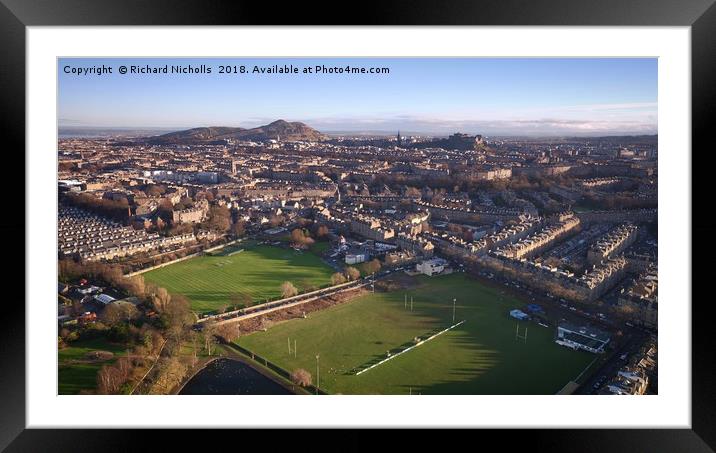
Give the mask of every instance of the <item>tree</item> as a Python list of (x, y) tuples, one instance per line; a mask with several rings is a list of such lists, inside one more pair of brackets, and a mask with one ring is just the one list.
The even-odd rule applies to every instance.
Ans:
[[(190, 223), (176, 223), (171, 225), (171, 227), (167, 228), (165, 232), (166, 236), (174, 236), (191, 233), (194, 231), (194, 225)], [(177, 252), (181, 254), (181, 251)]]
[(367, 274), (371, 274), (376, 273), (381, 269), (381, 262), (377, 259), (373, 259), (372, 261), (365, 263), (364, 268), (364, 269)]
[(167, 187), (159, 184), (151, 184), (147, 186), (147, 188), (143, 191), (145, 192), (147, 196), (153, 197), (157, 197), (165, 193), (167, 193), (166, 192)]
[(192, 359), (191, 366), (192, 368), (196, 366), (198, 361), (197, 353), (198, 345), (197, 347), (198, 338), (199, 334), (195, 331), (194, 332), (193, 330), (189, 332), (189, 338), (192, 344)]
[(158, 215), (163, 221), (168, 222), (173, 219), (173, 212), (174, 208), (170, 199), (164, 198), (159, 204), (157, 211)]
[(222, 338), (225, 342), (229, 343), (234, 341), (239, 338), (240, 334), (240, 330), (239, 323), (237, 322), (235, 323), (224, 323), (217, 327), (216, 331), (216, 335)]
[(311, 373), (304, 369), (299, 368), (293, 371), (290, 375), (291, 381), (295, 384), (304, 387), (308, 386), (312, 384), (312, 378)]
[(194, 317), (191, 312), (188, 299), (182, 295), (174, 295), (170, 297), (170, 302), (163, 313), (167, 322), (167, 330), (170, 335), (177, 339), (179, 339), (193, 323)]
[(72, 204), (94, 213), (111, 217), (116, 220), (126, 220), (130, 215), (130, 211), (128, 201), (126, 197), (118, 199), (102, 199), (88, 193), (77, 194), (73, 193), (62, 197), (63, 199)]
[(185, 196), (181, 198), (179, 202), (174, 207), (178, 210), (182, 210), (190, 208), (194, 205), (191, 199)]
[(224, 233), (229, 231), (231, 227), (231, 215), (229, 209), (225, 206), (212, 206), (209, 211), (209, 216), (207, 224), (210, 229)]
[(292, 297), (298, 294), (298, 290), (290, 281), (286, 281), (281, 284), (281, 290), (283, 298)]
[(156, 285), (150, 285), (146, 291), (149, 296), (149, 300), (152, 305), (157, 312), (162, 313), (166, 310), (171, 300), (171, 296), (165, 288), (154, 286)]
[(325, 225), (321, 225), (317, 228), (316, 232), (316, 236), (318, 239), (322, 239), (326, 238), (329, 232), (328, 227)]
[(105, 307), (102, 313), (102, 319), (106, 322), (111, 325), (117, 324), (123, 322), (128, 322), (133, 319), (136, 319), (139, 315), (139, 311), (133, 304), (126, 302), (122, 303), (111, 303)]
[(272, 214), (269, 219), (270, 226), (274, 228), (282, 224), (284, 220), (281, 216), (274, 214)]
[(244, 236), (245, 232), (245, 222), (241, 221), (236, 221), (232, 226), (231, 232), (235, 238)]
[(229, 301), (231, 302), (232, 306), (236, 308), (240, 308), (245, 307), (251, 305), (253, 301), (250, 295), (245, 293), (232, 293), (229, 297)]
[(303, 230), (297, 228), (297, 229), (292, 230), (290, 237), (291, 242), (297, 245), (303, 245), (305, 240), (305, 236)]
[(120, 357), (113, 365), (106, 365), (101, 368), (97, 375), (98, 393), (103, 394), (114, 394), (118, 392), (131, 376), (133, 368), (131, 361), (128, 357)]
[(119, 375), (116, 368), (112, 366), (104, 365), (97, 374), (97, 392), (101, 394), (113, 394), (118, 390), (121, 384)]
[(297, 228), (292, 231), (290, 235), (290, 239), (292, 244), (303, 247), (311, 244), (315, 242), (310, 236), (307, 230)]
[(341, 284), (346, 282), (346, 278), (345, 275), (339, 272), (335, 272), (337, 273), (332, 274), (331, 279), (332, 284), (335, 285)]
[(130, 295), (137, 297), (144, 297), (146, 289), (144, 278), (140, 274), (132, 277), (124, 277), (118, 282), (118, 286)]
[(80, 316), (85, 311), (84, 307), (80, 301), (76, 300), (72, 302), (72, 306), (70, 308), (70, 314), (73, 316)]
[(197, 201), (204, 200), (211, 202), (215, 199), (213, 192), (209, 190), (197, 193), (195, 197)]
[(209, 319), (202, 324), (202, 334), (206, 352), (210, 357), (212, 353), (212, 347), (216, 341), (215, 336), (217, 327), (216, 323), (213, 319)]
[(548, 257), (543, 261), (543, 265), (544, 264), (551, 267), (560, 267), (562, 263), (561, 260), (555, 257)]
[(420, 198), (421, 196), (421, 192), (418, 188), (408, 186), (405, 191), (405, 195), (406, 197), (415, 198)]
[(149, 394), (168, 394), (170, 390), (178, 385), (186, 375), (189, 366), (177, 357), (162, 357), (157, 362), (155, 377), (152, 381), (147, 392)]
[(354, 267), (350, 266), (346, 269), (346, 274), (349, 280), (357, 280), (360, 276), (360, 271)]

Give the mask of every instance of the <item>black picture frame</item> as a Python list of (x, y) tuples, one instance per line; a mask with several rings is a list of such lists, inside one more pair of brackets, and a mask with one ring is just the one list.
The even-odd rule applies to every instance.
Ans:
[[(2, 123), (5, 150), (4, 159), (14, 160), (15, 187), (24, 187), (24, 175), (31, 170), (24, 165), (25, 128), (25, 30), (27, 26), (192, 25), (429, 25), (628, 26), (691, 26), (692, 98), (692, 147), (700, 152), (691, 154), (692, 161), (698, 155), (700, 165), (692, 165), (692, 213), (711, 205), (707, 173), (715, 167), (704, 161), (713, 153), (711, 119), (716, 109), (716, 7), (713, 0), (664, 1), (660, 0), (546, 0), (436, 1), (364, 1), (354, 5), (330, 3), (286, 3), (234, 1), (221, 3), (196, 0), (115, 1), (105, 0), (0, 0), (0, 101), (5, 119)], [(483, 430), (479, 434), (482, 443), (510, 439), (510, 448), (540, 447), (554, 451), (716, 451), (716, 342), (713, 334), (712, 299), (707, 296), (692, 304), (692, 429), (666, 430), (659, 429), (627, 430), (622, 429), (526, 430), (507, 434), (498, 430)], [(0, 448), (9, 451), (111, 451), (161, 448), (165, 440), (145, 434), (139, 441), (137, 431), (113, 430), (51, 430), (25, 429), (25, 327), (24, 292), (18, 283), (27, 279), (25, 267), (17, 265), (9, 269), (16, 273), (8, 289), (0, 331)], [(0, 232), (30, 241), (25, 232), (24, 202), (16, 197), (8, 206), (13, 215), (0, 216)], [(367, 449), (369, 434), (364, 432), (336, 433), (342, 450)], [(716, 223), (708, 215), (692, 216), (692, 238), (712, 238)], [(692, 284), (694, 289), (708, 286), (710, 269), (708, 265), (698, 266), (692, 255)], [(172, 431), (172, 436), (186, 446), (205, 445), (201, 434), (188, 431)], [(702, 258), (713, 256), (714, 245), (707, 243), (695, 249)], [(421, 436), (401, 436), (404, 447), (421, 441)], [(273, 442), (282, 442), (282, 436), (269, 435)], [(16, 255), (24, 256), (18, 241)], [(690, 300), (667, 302), (689, 304)], [(48, 100), (48, 108), (53, 108), (54, 100)], [(686, 155), (691, 150), (678, 150)]]

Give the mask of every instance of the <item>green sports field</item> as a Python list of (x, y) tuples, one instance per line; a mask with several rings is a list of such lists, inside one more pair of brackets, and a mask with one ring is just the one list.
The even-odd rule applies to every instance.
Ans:
[(292, 249), (260, 245), (244, 245), (225, 249), (217, 254), (197, 257), (148, 272), (143, 274), (145, 280), (165, 288), (171, 293), (184, 295), (189, 299), (193, 310), (202, 313), (215, 311), (224, 305), (231, 305), (230, 298), (233, 293), (249, 294), (256, 304), (281, 295), (280, 285), (285, 281), (290, 281), (302, 292), (310, 289), (329, 285), (332, 269), (311, 252), (298, 252)]
[[(554, 328), (545, 328), (533, 323), (521, 323), (522, 334), (527, 326), (527, 342), (515, 339), (517, 322), (508, 315), (509, 310), (524, 305), (499, 291), (467, 278), (464, 273), (438, 277), (416, 277), (416, 285), (409, 290), (370, 294), (348, 303), (310, 314), (308, 319), (296, 319), (279, 324), (264, 332), (253, 333), (239, 339), (238, 344), (270, 360), (289, 371), (299, 368), (308, 370), (316, 380), (316, 354), (320, 355), (320, 386), (330, 393), (360, 394), (555, 394), (568, 382), (578, 376), (594, 359), (594, 355), (561, 347), (553, 342)], [(457, 298), (456, 321), (465, 320), (463, 324), (387, 362), (356, 376), (355, 370), (377, 361), (390, 350), (410, 343), (414, 338), (436, 332), (452, 324), (452, 298)], [(292, 344), (296, 341), (296, 357), (288, 355), (288, 338)], [(414, 299), (413, 311), (405, 307), (405, 295)]]

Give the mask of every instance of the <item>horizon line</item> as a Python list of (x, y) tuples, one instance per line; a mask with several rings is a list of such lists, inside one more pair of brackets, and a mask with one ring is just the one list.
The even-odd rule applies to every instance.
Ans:
[[(115, 130), (138, 131), (162, 131), (171, 132), (203, 128), (222, 127), (250, 129), (266, 125), (252, 127), (215, 125), (203, 126), (118, 126), (77, 125), (69, 124), (62, 125), (58, 124), (58, 133), (62, 130), (76, 130), (80, 129), (89, 130)], [(594, 134), (573, 132), (565, 133), (507, 133), (477, 133), (472, 134), (490, 137), (599, 137), (622, 136), (658, 136), (658, 131), (653, 132), (637, 131), (616, 131)], [(303, 123), (321, 133), (332, 135), (369, 134), (394, 136), (397, 132), (403, 135), (429, 135), (436, 136), (457, 133), (465, 133), (458, 128), (450, 132), (442, 131), (412, 130), (408, 128), (390, 129), (362, 129), (356, 130), (334, 129), (324, 129), (318, 130), (307, 124)]]

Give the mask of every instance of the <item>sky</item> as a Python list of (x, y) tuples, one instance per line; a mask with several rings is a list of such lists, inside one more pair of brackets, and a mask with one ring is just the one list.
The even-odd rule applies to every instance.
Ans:
[[(401, 132), (439, 135), (457, 132), (488, 135), (521, 135), (525, 136), (655, 134), (657, 130), (657, 58), (559, 58), (488, 58), (367, 58), (164, 59), (83, 59), (65, 58), (58, 61), (58, 119), (60, 127), (170, 128), (181, 129), (206, 126), (254, 127), (280, 119), (303, 122), (323, 132)], [(250, 72), (254, 66), (293, 65), (301, 70), (319, 65), (337, 67), (389, 68), (389, 74), (251, 74), (220, 74), (218, 65), (245, 66)], [(156, 66), (211, 67), (211, 74), (119, 74), (119, 66)], [(103, 66), (112, 67), (112, 74), (74, 74), (65, 72)]]

